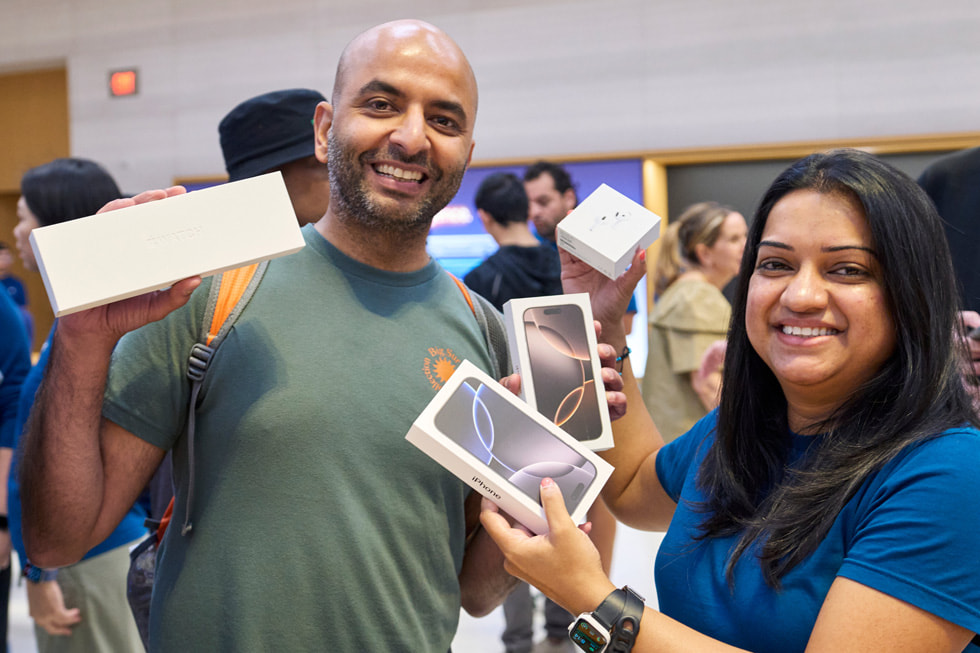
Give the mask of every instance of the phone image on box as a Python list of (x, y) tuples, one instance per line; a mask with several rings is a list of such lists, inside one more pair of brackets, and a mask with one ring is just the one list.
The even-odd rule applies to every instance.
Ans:
[(573, 304), (527, 308), (522, 315), (529, 359), (530, 377), (537, 409), (550, 420), (581, 442), (591, 440), (602, 435), (602, 426), (594, 377), (587, 328), (581, 307)]
[(469, 377), (464, 380), (439, 410), (433, 421), (439, 431), (508, 481), (522, 493), (540, 505), (539, 486), (543, 478), (550, 477), (558, 484), (570, 513), (574, 511), (597, 475), (595, 465), (570, 446), (500, 395), (476, 379)]

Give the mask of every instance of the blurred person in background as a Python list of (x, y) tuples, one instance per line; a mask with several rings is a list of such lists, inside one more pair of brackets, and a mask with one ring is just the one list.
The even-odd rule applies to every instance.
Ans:
[(219, 139), (229, 181), (236, 181), (275, 171), (281, 173), (300, 225), (318, 221), (326, 212), (330, 196), (328, 165), (316, 159), (313, 119), (317, 104), (327, 100), (319, 91), (297, 88), (269, 92), (245, 100), (230, 111), (219, 123)]
[(0, 647), (6, 648), (7, 639), (8, 607), (11, 576), (11, 539), (9, 530), (7, 480), (10, 469), (15, 441), (14, 435), (20, 389), (30, 368), (30, 354), (27, 336), (18, 307), (6, 293), (0, 293)]
[(714, 202), (701, 202), (688, 207), (668, 228), (662, 239), (656, 267), (655, 304), (649, 316), (649, 351), (642, 386), (644, 401), (665, 441), (669, 442), (688, 430), (718, 404), (725, 339), (731, 315), (731, 306), (721, 291), (738, 272), (747, 233), (746, 221), (740, 213)]

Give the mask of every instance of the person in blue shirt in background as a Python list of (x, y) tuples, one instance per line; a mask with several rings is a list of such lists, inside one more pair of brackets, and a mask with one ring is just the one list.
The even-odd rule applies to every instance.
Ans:
[[(27, 559), (22, 538), (20, 492), (16, 474), (11, 474), (8, 482), (11, 536), (25, 571), (30, 614), (34, 621), (39, 653), (53, 652), (104, 653), (141, 650), (142, 644), (126, 598), (126, 576), (129, 565), (129, 546), (146, 535), (146, 508), (138, 502), (108, 538), (88, 552), (81, 562), (56, 570), (47, 570), (32, 566)], [(107, 203), (123, 196), (113, 178), (96, 162), (77, 158), (61, 158), (28, 170), (21, 179), (21, 196), (17, 206), (18, 223), (14, 230), (18, 252), (26, 268), (36, 270), (38, 266), (27, 237), (34, 228), (60, 223), (94, 214)], [(20, 393), (14, 437), (14, 447), (22, 434), (47, 364), (49, 335), (36, 364), (28, 374)], [(16, 454), (13, 469), (17, 467)]]
[(8, 523), (7, 477), (10, 470), (15, 438), (17, 405), (21, 387), (30, 368), (30, 354), (27, 336), (18, 307), (6, 293), (0, 293), (0, 646), (7, 647), (8, 606), (11, 576), (11, 540)]
[(34, 325), (32, 315), (29, 310), (26, 289), (21, 279), (11, 273), (11, 268), (13, 261), (13, 255), (7, 243), (0, 241), (0, 283), (7, 294), (11, 298), (21, 314), (27, 334), (29, 347), (33, 338)]

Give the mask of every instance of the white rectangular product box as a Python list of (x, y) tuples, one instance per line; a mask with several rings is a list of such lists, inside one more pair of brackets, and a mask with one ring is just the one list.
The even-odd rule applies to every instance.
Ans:
[(613, 467), (550, 422), (469, 361), (464, 360), (447, 382), (413, 423), (406, 439), (471, 487), (494, 502), (504, 511), (536, 534), (546, 533), (548, 528), (540, 498), (540, 481), (546, 477), (552, 478), (560, 488), (572, 519), (578, 524), (584, 523), (587, 512), (612, 472)]
[(56, 317), (167, 287), (182, 279), (197, 275), (205, 276), (298, 251), (305, 244), (280, 172), (264, 175), (36, 229), (31, 232), (30, 240), (51, 305)]
[(597, 341), (588, 293), (513, 299), (504, 304), (504, 314), (510, 352), (515, 372), (521, 375), (521, 393), (527, 403), (582, 444), (595, 451), (612, 448), (614, 444), (604, 386), (601, 377), (601, 365), (596, 351)]
[(603, 183), (559, 223), (556, 229), (557, 245), (608, 277), (616, 280), (629, 266), (636, 247), (646, 249), (659, 237), (661, 217)]

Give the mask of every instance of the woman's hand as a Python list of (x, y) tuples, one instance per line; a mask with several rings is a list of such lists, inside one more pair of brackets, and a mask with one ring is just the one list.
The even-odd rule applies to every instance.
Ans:
[(564, 250), (559, 248), (562, 270), (562, 285), (565, 293), (589, 293), (594, 317), (602, 324), (602, 328), (611, 335), (621, 332), (625, 339), (623, 319), (631, 297), (636, 286), (646, 272), (645, 258), (646, 251), (638, 248), (634, 253), (630, 268), (616, 280), (612, 280)]
[(580, 528), (575, 526), (567, 511), (559, 488), (552, 479), (546, 478), (541, 483), (540, 494), (549, 528), (547, 535), (533, 535), (525, 528), (511, 525), (497, 507), (484, 498), (480, 518), (483, 526), (505, 556), (505, 569), (511, 574), (528, 582), (574, 614), (593, 609), (615, 588), (603, 571), (599, 554), (588, 536), (589, 523)]

